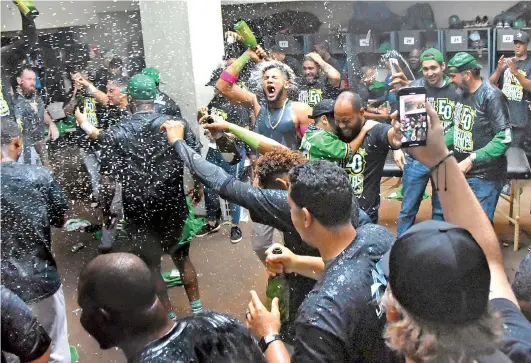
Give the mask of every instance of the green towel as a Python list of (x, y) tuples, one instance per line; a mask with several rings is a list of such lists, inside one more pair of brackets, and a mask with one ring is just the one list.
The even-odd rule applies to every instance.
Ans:
[(191, 242), (193, 238), (202, 228), (207, 222), (205, 218), (196, 218), (194, 212), (192, 204), (189, 198), (187, 196), (186, 201), (188, 208), (189, 213), (187, 218), (184, 224), (182, 232), (180, 236), (178, 244), (187, 244)]
[[(403, 200), (403, 187), (401, 186), (394, 192), (387, 197), (387, 199), (392, 200), (399, 200), (399, 201)], [(424, 192), (423, 197), (422, 199), (424, 200), (430, 197), (430, 196), (431, 195), (426, 192)]]
[(182, 281), (180, 275), (180, 273), (175, 269), (172, 270), (167, 272), (165, 272), (161, 273), (163, 279), (167, 286), (167, 288), (170, 288), (176, 286), (180, 286), (182, 285)]
[(79, 361), (79, 354), (76, 347), (75, 346), (71, 346), (69, 347), (70, 349), (71, 363), (78, 363)]

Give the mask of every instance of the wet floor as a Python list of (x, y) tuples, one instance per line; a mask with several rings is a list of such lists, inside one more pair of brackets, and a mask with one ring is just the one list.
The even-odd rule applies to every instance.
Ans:
[[(230, 314), (242, 319), (249, 299), (249, 290), (254, 289), (265, 298), (265, 286), (267, 277), (264, 268), (252, 250), (249, 237), (250, 223), (242, 223), (243, 239), (239, 244), (232, 244), (229, 239), (230, 226), (224, 226), (217, 234), (193, 240), (190, 253), (199, 277), (201, 298), (205, 309), (210, 309)], [(121, 363), (126, 361), (122, 353), (114, 349), (106, 351), (100, 350), (96, 342), (82, 328), (79, 322), (79, 317), (73, 312), (78, 308), (76, 298), (77, 277), (84, 264), (96, 256), (98, 242), (90, 233), (66, 232), (55, 228), (53, 232), (54, 249), (63, 280), (63, 285), (66, 302), (70, 344), (77, 346), (80, 354), (80, 362), (102, 363), (113, 362)], [(514, 277), (515, 270), (527, 252), (531, 241), (531, 216), (529, 212), (531, 200), (531, 184), (525, 187), (522, 202), (522, 223), (521, 246), (518, 252), (512, 252), (513, 228), (498, 213), (495, 218), (495, 227), (501, 242), (509, 242), (510, 246), (503, 248), (506, 270), (510, 278)], [(380, 211), (380, 224), (389, 228), (392, 232), (396, 232), (396, 222), (401, 202), (383, 199)], [(190, 313), (189, 305), (183, 287), (173, 287), (169, 292), (178, 316), (184, 316)], [(86, 218), (96, 223), (97, 219), (86, 202), (74, 201), (68, 213), (68, 218)], [(422, 203), (419, 215), (420, 220), (428, 219), (431, 214), (430, 198)], [(73, 246), (81, 241), (87, 246), (75, 254), (70, 251)], [(170, 270), (174, 266), (169, 258), (164, 258), (163, 265), (165, 270)], [(382, 193), (396, 182), (391, 180), (382, 185)], [(508, 212), (508, 202), (500, 201), (499, 209)]]

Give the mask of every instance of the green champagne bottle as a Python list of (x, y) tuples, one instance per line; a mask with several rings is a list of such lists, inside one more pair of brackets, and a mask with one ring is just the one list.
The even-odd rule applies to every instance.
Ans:
[(39, 14), (39, 12), (35, 7), (31, 0), (13, 0), (13, 1), (17, 6), (20, 11), (26, 18), (31, 19), (35, 19)]
[(239, 20), (234, 26), (234, 30), (240, 35), (247, 46), (252, 49), (256, 48), (258, 44), (254, 35), (247, 23), (243, 20)]
[[(288, 282), (285, 275), (282, 273), (268, 279), (268, 285), (267, 283), (266, 293), (268, 305), (268, 309), (271, 309), (272, 300), (276, 297), (279, 299), (279, 306), (281, 322), (284, 323), (288, 321), (289, 317), (289, 287)], [(278, 247), (272, 250), (273, 254), (282, 254), (282, 249)]]

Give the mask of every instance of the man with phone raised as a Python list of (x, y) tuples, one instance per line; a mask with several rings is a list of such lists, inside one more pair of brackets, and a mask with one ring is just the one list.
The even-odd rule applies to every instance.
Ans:
[[(454, 110), (457, 98), (456, 92), (457, 88), (444, 73), (446, 66), (442, 53), (437, 48), (430, 48), (421, 53), (420, 57), (421, 67), (424, 77), (413, 81), (409, 86), (416, 87), (424, 87), (426, 90), (426, 98), (439, 115), (445, 134), (449, 131), (453, 133), (453, 122)], [(403, 199), (397, 227), (397, 233), (399, 236), (413, 225), (421, 203), (430, 176), (429, 169), (407, 153), (405, 160), (406, 160), (403, 170)], [(442, 210), (436, 190), (432, 185), (432, 219), (437, 220), (444, 220)]]
[(473, 56), (465, 52), (459, 52), (448, 62), (448, 71), (451, 81), (457, 85), (461, 92), (461, 103), (454, 109), (454, 133), (448, 136), (453, 136), (452, 143), (454, 147), (456, 158), (462, 171), (466, 176), (469, 185), (486, 213), (492, 223), (498, 199), (507, 177), (507, 161), (504, 155), (511, 142), (511, 134), (508, 102), (501, 90), (491, 84), (489, 80), (482, 80), (480, 73), (481, 67)]

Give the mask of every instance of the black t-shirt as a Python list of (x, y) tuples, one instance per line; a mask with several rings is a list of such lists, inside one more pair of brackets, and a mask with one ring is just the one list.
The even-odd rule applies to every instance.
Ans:
[(340, 92), (338, 87), (328, 84), (327, 76), (321, 74), (316, 80), (313, 84), (308, 84), (305, 78), (301, 77), (298, 82), (299, 83), (298, 92), (298, 102), (305, 103), (312, 107), (319, 102), (324, 99), (336, 99)]
[(242, 127), (248, 128), (250, 123), (250, 119), (248, 110), (242, 107), (235, 106), (231, 103), (222, 95), (218, 95), (213, 98), (210, 102), (207, 107), (210, 115), (214, 118), (218, 118), (218, 117), (224, 121), (230, 122)]
[[(7, 288), (2, 285), (0, 286), (1, 298), (1, 348), (3, 352), (7, 352), (16, 355), (23, 362), (32, 361), (42, 356), (48, 349), (52, 341), (45, 330), (39, 323), (34, 315), (28, 307), (20, 298)], [(2, 353), (2, 363), (7, 362)]]
[[(161, 115), (155, 112), (138, 112), (120, 121), (118, 125), (112, 126), (106, 131), (100, 133), (99, 140), (101, 147), (106, 149), (101, 161), (103, 173), (110, 174), (122, 184), (124, 213), (126, 217), (139, 223), (151, 223), (168, 208), (186, 211), (186, 206), (183, 181), (183, 163), (175, 154), (168, 143), (165, 133), (160, 132), (160, 126), (167, 120), (176, 118), (168, 115)], [(185, 119), (178, 119), (185, 123), (185, 141), (196, 150), (200, 150), (201, 146)]]
[(31, 96), (24, 96), (18, 93), (16, 93), (13, 98), (14, 115), (21, 130), (24, 142), (29, 145), (42, 140), (45, 138), (45, 125), (44, 120), (45, 106), (41, 97), (35, 94)]
[(156, 98), (154, 102), (154, 108), (157, 113), (172, 116), (178, 117), (182, 117), (180, 108), (173, 99), (171, 99), (168, 95), (164, 93), (159, 90)]
[[(461, 94), (461, 101), (455, 106), (454, 125), (454, 147), (456, 159), (461, 162), (473, 152), (484, 147), (493, 139), (498, 132), (510, 128), (508, 102), (506, 98), (499, 89), (494, 86), (488, 81), (483, 81), (480, 87), (473, 93)], [(488, 161), (480, 162), (476, 161), (471, 170), (467, 173), (467, 177), (477, 177), (492, 180), (497, 180), (501, 181), (506, 179), (507, 167), (507, 161), (505, 156), (501, 156)]]
[(443, 129), (445, 133), (453, 126), (454, 112), (456, 104), (461, 98), (456, 94), (457, 88), (455, 84), (449, 82), (449, 78), (445, 78), (443, 87), (431, 87), (426, 81), (424, 77), (423, 77), (412, 82), (411, 87), (422, 87), (426, 88), (426, 94), (427, 100), (435, 110), (440, 118)]
[(390, 125), (380, 123), (372, 128), (367, 134), (362, 144), (356, 153), (349, 155), (347, 160), (342, 166), (347, 173), (349, 177), (354, 194), (358, 197), (359, 204), (362, 209), (370, 215), (379, 209), (380, 201), (380, 184), (386, 157), (390, 149), (389, 141), (387, 136), (388, 132), (391, 127)]
[(149, 344), (133, 358), (128, 360), (128, 363), (164, 363), (185, 362), (238, 363), (265, 363), (266, 361), (256, 342), (245, 327), (233, 317), (215, 312), (204, 312), (193, 316), (178, 320), (172, 330), (163, 337)]
[(492, 311), (500, 313), (503, 319), (503, 340), (500, 349), (503, 352), (515, 363), (531, 363), (531, 323), (525, 317), (514, 303), (504, 298), (491, 299), (490, 304)]
[(2, 231), (1, 266), (1, 279), (3, 284), (28, 303), (41, 300), (54, 294), (62, 284), (51, 249), (51, 225), (62, 227), (64, 214), (68, 207), (68, 203), (61, 189), (47, 169), (41, 167), (22, 164), (14, 162), (3, 162), (1, 166), (1, 222), (3, 227)]
[[(509, 101), (509, 107), (511, 118), (511, 126), (516, 127), (529, 127), (529, 120), (531, 116), (531, 94), (528, 90), (524, 89), (516, 77), (511, 72), (508, 68), (507, 68), (500, 78), (499, 83), (503, 92)], [(527, 60), (517, 60), (518, 71), (524, 75), (529, 80), (531, 80), (531, 60), (528, 56)]]
[(383, 338), (383, 329), (385, 325), (385, 316), (373, 297), (371, 287), (375, 283), (372, 272), (381, 256), (390, 249), (396, 237), (384, 227), (371, 224), (357, 228), (357, 236), (350, 245), (325, 267), (324, 274), (307, 297), (300, 308), (296, 323), (296, 331), (295, 352), (291, 359), (292, 362), (387, 362), (393, 360)]

